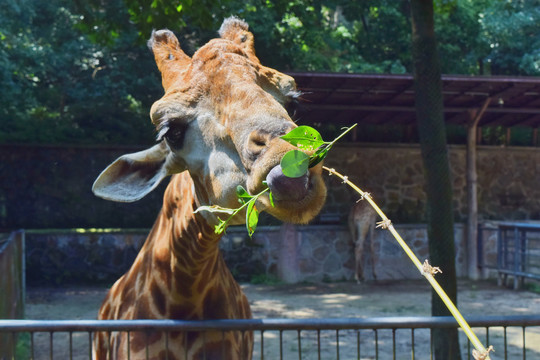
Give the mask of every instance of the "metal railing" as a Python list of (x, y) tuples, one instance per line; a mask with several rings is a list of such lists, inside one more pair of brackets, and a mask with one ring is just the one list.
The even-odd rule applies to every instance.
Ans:
[[(91, 343), (95, 332), (147, 332), (159, 331), (168, 334), (172, 332), (199, 332), (218, 331), (224, 333), (232, 331), (253, 331), (255, 340), (253, 359), (423, 359), (433, 359), (431, 331), (438, 328), (454, 328), (458, 325), (452, 317), (378, 317), (361, 319), (270, 319), (193, 321), (159, 320), (104, 321), (92, 320), (0, 320), (0, 333), (12, 334), (12, 349), (7, 349), (17, 355), (13, 359), (92, 359)], [(471, 317), (466, 319), (485, 345), (493, 345), (496, 352), (492, 359), (540, 359), (540, 315), (526, 316)], [(460, 333), (461, 352), (464, 359), (472, 359), (472, 348), (464, 335)], [(0, 348), (0, 360), (3, 354)]]

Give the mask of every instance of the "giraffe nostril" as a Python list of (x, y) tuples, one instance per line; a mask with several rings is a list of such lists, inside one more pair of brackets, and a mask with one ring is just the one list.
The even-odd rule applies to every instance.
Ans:
[(269, 138), (268, 140), (269, 135), (267, 134), (261, 133), (257, 131), (253, 131), (249, 136), (248, 143), (248, 149), (250, 154), (254, 156), (256, 156), (260, 155), (267, 146)]
[(264, 140), (258, 139), (254, 139), (253, 141), (253, 145), (257, 147), (262, 147), (266, 146), (266, 142)]

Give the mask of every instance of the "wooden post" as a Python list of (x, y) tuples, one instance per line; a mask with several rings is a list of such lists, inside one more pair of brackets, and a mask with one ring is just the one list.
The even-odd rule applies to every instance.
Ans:
[(466, 170), (467, 204), (467, 223), (466, 230), (467, 252), (467, 263), (468, 275), (470, 279), (475, 280), (479, 279), (478, 262), (478, 250), (477, 248), (478, 244), (477, 240), (478, 234), (478, 214), (477, 191), (477, 133), (478, 124), (489, 104), (492, 99), (488, 97), (483, 104), (482, 108), (469, 111), (470, 120), (467, 126)]

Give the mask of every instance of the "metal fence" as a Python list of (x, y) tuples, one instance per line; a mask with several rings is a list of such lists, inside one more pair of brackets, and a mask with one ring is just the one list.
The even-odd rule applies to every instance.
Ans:
[(499, 274), (499, 284), (505, 283), (508, 275), (513, 276), (515, 290), (522, 285), (524, 278), (530, 278), (540, 280), (540, 225), (536, 223), (502, 223), (498, 225), (497, 249), (498, 247), (497, 266), (497, 270)]
[[(431, 330), (439, 328), (456, 328), (456, 321), (450, 317), (380, 317), (360, 319), (305, 319), (301, 320), (283, 319), (221, 320), (194, 321), (154, 320), (113, 321), (79, 320), (54, 321), (44, 320), (0, 320), (0, 333), (11, 335), (13, 349), (3, 349), (16, 354), (14, 359), (92, 359), (91, 343), (95, 332), (147, 332), (159, 331), (167, 334), (180, 331), (193, 332), (219, 331), (224, 333), (232, 331), (253, 331), (255, 340), (253, 359), (414, 359), (433, 359)], [(491, 317), (471, 317), (467, 319), (484, 345), (493, 345), (496, 352), (491, 359), (540, 359), (540, 315), (529, 316)], [(460, 330), (461, 353), (464, 359), (472, 359), (472, 346)]]

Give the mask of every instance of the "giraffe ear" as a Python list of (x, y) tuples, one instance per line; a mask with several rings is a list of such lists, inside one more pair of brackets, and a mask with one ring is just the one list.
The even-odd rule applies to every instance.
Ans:
[(124, 155), (119, 158), (111, 164), (98, 176), (93, 185), (92, 190), (95, 195), (105, 199), (120, 202), (133, 202), (140, 199), (155, 189), (164, 178), (171, 174), (170, 169), (170, 152), (164, 142), (163, 142), (149, 149), (135, 153)]

